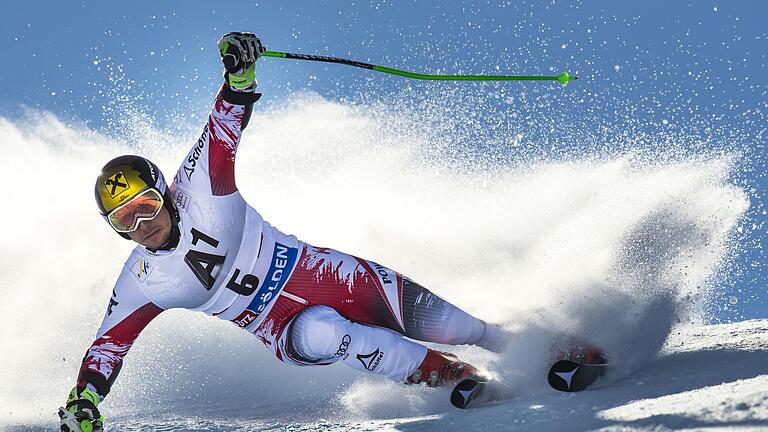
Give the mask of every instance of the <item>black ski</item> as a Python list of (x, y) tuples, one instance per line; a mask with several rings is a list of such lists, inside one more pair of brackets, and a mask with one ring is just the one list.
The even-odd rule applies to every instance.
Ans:
[(590, 386), (607, 371), (608, 364), (585, 364), (567, 360), (560, 360), (551, 367), (548, 374), (548, 381), (550, 386), (556, 390), (566, 392), (576, 392), (584, 390)]
[(451, 393), (450, 400), (456, 408), (465, 409), (476, 408), (490, 402), (506, 399), (510, 397), (511, 393), (505, 385), (497, 381), (480, 378), (467, 378), (457, 383)]

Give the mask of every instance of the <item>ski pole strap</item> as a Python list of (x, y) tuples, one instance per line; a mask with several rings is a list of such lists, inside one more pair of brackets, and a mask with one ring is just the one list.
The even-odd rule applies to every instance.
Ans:
[(416, 73), (337, 57), (292, 53), (273, 51), (265, 51), (261, 55), (269, 57), (313, 61), (342, 64), (346, 65), (415, 79), (428, 80), (460, 81), (558, 81), (564, 85), (569, 82), (578, 79), (565, 72), (557, 76), (532, 76), (510, 75), (440, 75)]

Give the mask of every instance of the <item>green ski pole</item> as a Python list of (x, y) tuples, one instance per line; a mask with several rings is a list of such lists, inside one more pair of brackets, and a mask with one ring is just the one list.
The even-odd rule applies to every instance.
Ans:
[(261, 55), (269, 57), (314, 61), (342, 64), (410, 78), (425, 80), (468, 81), (558, 81), (564, 85), (571, 81), (576, 80), (578, 77), (570, 76), (566, 71), (557, 76), (528, 76), (506, 75), (497, 76), (489, 75), (441, 75), (423, 74), (400, 70), (371, 64), (342, 58), (324, 56), (272, 51), (265, 51)]

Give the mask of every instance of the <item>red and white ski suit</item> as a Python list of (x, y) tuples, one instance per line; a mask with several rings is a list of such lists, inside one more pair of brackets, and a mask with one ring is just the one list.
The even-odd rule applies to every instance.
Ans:
[(469, 315), (400, 274), (376, 263), (330, 249), (311, 246), (279, 231), (267, 222), (242, 198), (235, 184), (235, 157), (242, 131), (250, 116), (251, 105), (238, 105), (223, 100), (224, 87), (219, 93), (200, 137), (183, 160), (170, 187), (179, 216), (180, 240), (175, 250), (153, 252), (137, 245), (126, 261), (116, 283), (102, 324), (82, 363), (77, 386), (91, 388), (103, 397), (108, 393), (132, 344), (151, 320), (167, 309), (182, 308), (202, 312), (233, 323), (256, 336), (282, 361), (297, 365), (328, 364), (340, 360), (357, 369), (378, 373), (403, 382), (418, 366), (426, 354), (426, 347), (404, 338), (451, 344), (479, 344), (493, 350), (498, 341), (498, 330)]

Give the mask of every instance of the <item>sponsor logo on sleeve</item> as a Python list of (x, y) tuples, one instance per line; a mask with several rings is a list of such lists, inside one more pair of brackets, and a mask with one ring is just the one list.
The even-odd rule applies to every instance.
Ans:
[(355, 357), (363, 364), (364, 368), (370, 371), (374, 371), (379, 365), (384, 356), (384, 352), (377, 348), (376, 350), (368, 354), (363, 355), (359, 354)]
[(114, 288), (112, 294), (108, 307), (107, 314), (107, 315), (111, 315), (113, 312), (113, 307), (119, 305), (119, 303), (116, 299), (116, 292)]
[(183, 165), (183, 169), (185, 173), (188, 180), (191, 181), (191, 178), (197, 166), (199, 159), (203, 152), (205, 145), (208, 140), (208, 135), (209, 131), (208, 124), (206, 124), (203, 130), (202, 134), (191, 151), (187, 159)]
[(141, 256), (134, 264), (131, 268), (133, 274), (140, 282), (144, 282), (152, 272), (153, 268), (145, 258)]

